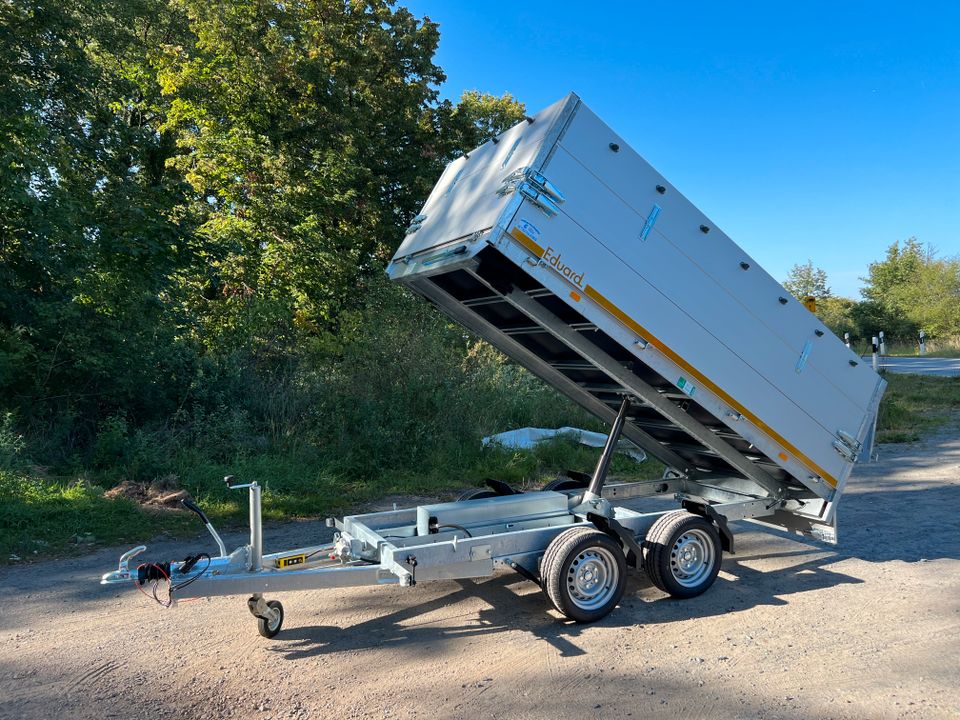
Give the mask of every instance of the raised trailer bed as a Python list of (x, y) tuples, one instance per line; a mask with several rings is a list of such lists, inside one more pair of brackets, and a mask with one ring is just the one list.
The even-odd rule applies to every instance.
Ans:
[[(168, 604), (180, 598), (243, 593), (263, 635), (273, 637), (283, 625), (283, 605), (263, 595), (280, 591), (483, 577), (504, 566), (541, 585), (552, 606), (571, 619), (585, 623), (605, 616), (620, 600), (628, 567), (645, 571), (656, 586), (676, 597), (694, 597), (710, 587), (734, 541), (727, 523), (743, 519), (836, 543), (836, 506), (854, 461), (869, 454), (884, 381), (626, 144), (573, 94), (448, 165), (389, 267), (387, 272), (611, 426), (610, 436), (593, 475), (559, 479), (540, 492), (519, 493), (498, 482), (482, 497), (328, 521), (336, 530), (334, 543), (264, 555), (260, 516), (260, 488), (255, 482), (238, 486), (250, 495), (250, 542), (229, 554), (199, 508), (189, 505), (210, 529), (220, 550), (216, 557), (201, 553), (179, 562), (130, 564), (143, 546), (128, 552), (102, 583), (169, 583)], [(669, 467), (660, 481), (607, 484), (610, 455), (623, 435)], [(642, 514), (617, 503), (655, 494), (675, 498), (681, 509)]]

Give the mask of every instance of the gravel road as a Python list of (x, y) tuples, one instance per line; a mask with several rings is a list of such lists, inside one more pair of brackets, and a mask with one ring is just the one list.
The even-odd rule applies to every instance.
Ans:
[[(704, 596), (683, 602), (669, 599), (638, 575), (631, 579), (621, 607), (596, 625), (584, 626), (562, 623), (533, 585), (510, 573), (482, 582), (447, 582), (415, 586), (291, 593), (283, 596), (287, 614), (284, 630), (272, 641), (260, 637), (241, 597), (201, 601), (164, 611), (134, 591), (102, 588), (95, 582), (125, 548), (112, 548), (80, 558), (0, 568), (4, 605), (0, 622), (0, 717), (24, 720), (55, 718), (376, 718), (771, 718), (960, 718), (960, 427), (911, 446), (880, 446), (880, 462), (857, 468), (840, 508), (840, 544), (837, 548), (802, 542), (737, 523), (737, 553), (726, 557), (719, 580)], [(290, 523), (267, 529), (267, 549), (308, 542), (325, 531), (319, 523)], [(179, 557), (204, 540), (159, 543), (151, 547), (151, 557)]]

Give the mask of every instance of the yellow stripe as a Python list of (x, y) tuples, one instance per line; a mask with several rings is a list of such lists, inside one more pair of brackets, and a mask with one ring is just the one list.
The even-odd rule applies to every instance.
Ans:
[(679, 366), (759, 428), (782, 446), (791, 452), (804, 464), (819, 475), (832, 487), (837, 487), (837, 481), (764, 422), (734, 399), (646, 329), (637, 323), (592, 286), (588, 285), (583, 292), (625, 326), (652, 344)]
[(517, 227), (515, 226), (509, 231), (511, 236), (527, 249), (538, 257), (542, 258), (546, 251), (536, 242)]

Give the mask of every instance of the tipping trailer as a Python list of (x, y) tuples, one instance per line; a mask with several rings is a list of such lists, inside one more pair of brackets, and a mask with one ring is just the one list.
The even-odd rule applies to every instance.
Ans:
[[(282, 604), (263, 595), (279, 591), (483, 577), (504, 566), (539, 584), (560, 614), (582, 623), (602, 618), (619, 603), (628, 566), (646, 572), (655, 585), (675, 597), (694, 597), (711, 587), (725, 553), (734, 551), (730, 521), (746, 520), (830, 543), (836, 542), (837, 504), (854, 462), (869, 455), (884, 381), (603, 122), (573, 93), (448, 165), (386, 272), (612, 427), (593, 475), (570, 473), (537, 492), (518, 492), (502, 482), (454, 502), (351, 516), (327, 524), (335, 528), (334, 542), (264, 555), (258, 483), (230, 486), (250, 492), (250, 542), (229, 553), (199, 507), (187, 502), (213, 534), (219, 554), (198, 553), (178, 562), (130, 564), (145, 547), (133, 548), (101, 582), (139, 585), (170, 583), (163, 605), (185, 597), (244, 594), (264, 636), (275, 636), (284, 621)], [(608, 484), (609, 460), (622, 435), (668, 466), (661, 480)], [(679, 510), (640, 513), (621, 504), (645, 496), (673, 497)]]

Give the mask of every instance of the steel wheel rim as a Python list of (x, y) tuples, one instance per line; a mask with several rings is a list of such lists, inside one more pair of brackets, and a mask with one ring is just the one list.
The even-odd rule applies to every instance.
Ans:
[(675, 541), (671, 549), (670, 562), (671, 571), (674, 578), (681, 586), (689, 588), (695, 587), (703, 582), (711, 574), (715, 561), (716, 555), (712, 539), (706, 531), (699, 529), (691, 529), (681, 534)]
[(266, 622), (268, 630), (272, 632), (276, 631), (279, 627), (282, 619), (279, 610), (271, 607), (273, 617), (271, 618), (269, 615), (264, 618)]
[(612, 552), (602, 547), (593, 547), (581, 551), (570, 564), (566, 576), (567, 593), (572, 603), (582, 610), (594, 610), (604, 606), (615, 594), (619, 579), (619, 567)]

